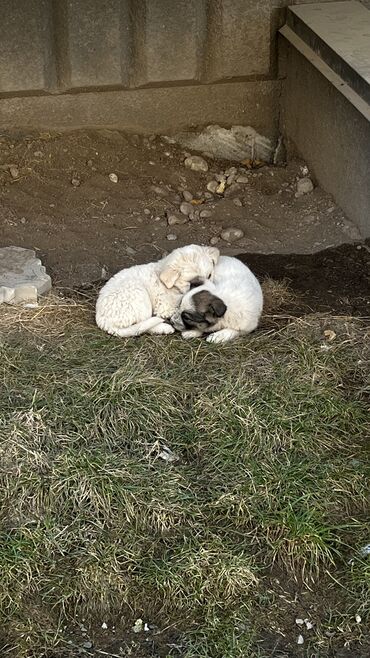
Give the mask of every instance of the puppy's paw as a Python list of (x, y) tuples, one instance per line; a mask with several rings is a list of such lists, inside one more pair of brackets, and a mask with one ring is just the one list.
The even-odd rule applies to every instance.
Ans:
[(150, 334), (155, 335), (167, 335), (171, 334), (175, 332), (175, 330), (171, 325), (164, 322), (163, 322), (150, 329), (149, 332)]
[(184, 339), (188, 339), (199, 338), (202, 336), (202, 332), (199, 331), (195, 329), (193, 330), (187, 330), (182, 332), (182, 334), (181, 334)]
[(238, 331), (230, 329), (225, 329), (212, 333), (206, 338), (207, 342), (214, 343), (219, 343), (217, 344), (229, 342), (233, 340), (238, 337), (239, 333)]

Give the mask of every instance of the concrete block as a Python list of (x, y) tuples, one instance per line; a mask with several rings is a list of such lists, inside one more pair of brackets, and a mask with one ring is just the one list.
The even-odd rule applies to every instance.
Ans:
[(43, 90), (54, 84), (55, 78), (55, 65), (50, 33), (51, 19), (50, 6), (48, 0), (18, 0), (14, 3), (7, 0), (0, 0), (0, 93), (35, 91)]
[(271, 10), (270, 3), (265, 0), (214, 0), (210, 3), (208, 44), (206, 69), (208, 80), (216, 80), (257, 75), (268, 75), (270, 71), (270, 24)]
[(188, 81), (200, 79), (203, 50), (206, 34), (206, 0), (147, 0), (143, 2), (134, 3), (134, 17), (135, 43), (134, 47), (136, 64), (135, 85), (140, 85), (163, 82)]
[(66, 4), (62, 3), (56, 12), (56, 28), (59, 35), (59, 42), (62, 60), (61, 78), (65, 87), (80, 88), (128, 85), (131, 53), (131, 35), (129, 15), (129, 0), (81, 0), (67, 0)]
[(51, 288), (51, 280), (40, 260), (36, 256), (34, 251), (30, 249), (26, 249), (14, 246), (0, 248), (0, 304), (2, 302), (15, 304), (20, 303), (36, 303), (38, 295), (48, 292)]
[(281, 86), (280, 81), (265, 81), (233, 82), (222, 84), (170, 86), (162, 88), (148, 88), (125, 91), (113, 91), (28, 97), (5, 98), (1, 100), (0, 128), (66, 129), (84, 127), (107, 127), (136, 132), (167, 134), (194, 126), (213, 124), (228, 125), (232, 124), (251, 125), (261, 134), (273, 139), (277, 139), (278, 103)]

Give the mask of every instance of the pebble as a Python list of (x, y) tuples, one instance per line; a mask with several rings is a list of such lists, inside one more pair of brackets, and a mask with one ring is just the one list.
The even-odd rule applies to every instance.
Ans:
[(238, 198), (234, 198), (233, 200), (233, 204), (238, 207), (242, 207), (243, 205), (240, 199)]
[(136, 254), (136, 250), (133, 248), (129, 246), (127, 246), (126, 245), (125, 250), (128, 255), (134, 256)]
[(144, 212), (145, 215), (150, 215), (151, 213), (150, 209), (146, 208), (145, 208), (143, 212)]
[(183, 201), (180, 206), (180, 212), (185, 215), (189, 216), (192, 212), (193, 214), (194, 209), (192, 204), (186, 201)]
[(233, 184), (236, 178), (236, 175), (234, 174), (232, 174), (227, 177), (227, 185), (229, 185)]
[(86, 163), (86, 164), (88, 167), (92, 167), (93, 165), (93, 160), (89, 159), (88, 159)]
[(71, 182), (72, 186), (77, 187), (81, 185), (81, 180), (78, 178), (77, 177), (73, 177), (71, 180)]
[(221, 232), (221, 239), (227, 242), (232, 242), (236, 241), (240, 239), (244, 236), (244, 234), (242, 230), (237, 228), (230, 228), (226, 229)]
[(304, 639), (302, 635), (299, 635), (297, 640), (297, 644), (299, 645), (303, 645), (304, 643)]
[(117, 174), (113, 173), (110, 173), (109, 176), (110, 181), (114, 183), (118, 183), (118, 178)]
[(214, 175), (215, 180), (220, 183), (221, 182), (225, 182), (227, 177), (226, 176), (223, 172), (219, 172)]
[(160, 196), (166, 196), (168, 192), (165, 188), (158, 186), (153, 185), (152, 187), (151, 185), (151, 190)]
[(238, 174), (237, 173), (237, 168), (233, 166), (225, 170), (225, 175), (229, 177), (229, 176)]
[(210, 239), (210, 244), (213, 246), (219, 243), (220, 239), (219, 237), (215, 236)]
[(93, 647), (93, 643), (90, 641), (85, 641), (82, 646), (83, 646), (84, 649), (91, 649)]
[(310, 178), (306, 177), (302, 178), (297, 181), (297, 194), (301, 195), (309, 193), (313, 191), (314, 187), (314, 186)]
[(107, 625), (106, 622), (103, 622), (101, 626), (102, 629), (105, 630), (109, 627)]
[(218, 186), (218, 182), (215, 180), (213, 180), (208, 182), (206, 187), (209, 192), (215, 194)]
[(241, 175), (237, 177), (236, 180), (237, 183), (245, 184), (249, 183), (249, 178), (247, 176)]
[(205, 192), (204, 194), (204, 198), (207, 199), (213, 199), (213, 194), (212, 194), (209, 192)]
[(304, 624), (304, 620), (301, 618), (296, 618), (295, 623), (298, 625), (302, 625)]
[(10, 174), (13, 179), (15, 179), (19, 178), (19, 170), (17, 166), (15, 165), (10, 165), (9, 170)]
[(169, 233), (166, 237), (168, 241), (176, 241), (178, 238), (179, 237), (175, 234)]
[(208, 218), (212, 216), (212, 212), (209, 210), (205, 210), (207, 209), (200, 211), (199, 215), (201, 219), (202, 218)]
[(225, 190), (226, 185), (226, 181), (221, 181), (217, 187), (216, 189), (216, 193), (219, 194), (223, 194)]
[(186, 158), (184, 163), (186, 167), (192, 169), (193, 171), (206, 172), (208, 171), (208, 165), (204, 158), (203, 158), (199, 156), (193, 155)]
[(191, 192), (186, 190), (184, 191), (183, 192), (183, 197), (186, 202), (191, 202), (193, 198), (193, 196)]
[(167, 215), (167, 221), (170, 226), (178, 224), (185, 224), (188, 220), (187, 216), (185, 216), (181, 214), (172, 213)]
[(361, 623), (362, 619), (360, 615), (358, 613), (355, 617), (356, 624), (357, 622), (358, 624)]

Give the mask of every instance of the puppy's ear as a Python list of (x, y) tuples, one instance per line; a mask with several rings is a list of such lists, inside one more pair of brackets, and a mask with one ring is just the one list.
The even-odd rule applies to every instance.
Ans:
[(176, 269), (173, 267), (169, 266), (160, 272), (159, 277), (161, 281), (168, 289), (173, 288), (176, 282), (180, 275), (180, 272)]
[(218, 249), (214, 247), (206, 247), (208, 255), (210, 256), (214, 265), (216, 265), (219, 259), (220, 255), (220, 253)]
[(213, 296), (212, 300), (209, 305), (208, 308), (208, 313), (209, 313), (219, 318), (223, 316), (225, 313), (227, 309), (227, 307), (221, 299), (215, 296)]

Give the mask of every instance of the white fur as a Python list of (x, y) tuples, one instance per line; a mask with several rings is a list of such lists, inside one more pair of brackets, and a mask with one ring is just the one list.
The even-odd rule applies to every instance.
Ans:
[(263, 297), (260, 284), (249, 268), (236, 258), (221, 255), (215, 269), (213, 281), (193, 289), (184, 295), (179, 308), (171, 318), (176, 329), (183, 330), (181, 335), (185, 338), (200, 337), (203, 333), (195, 329), (185, 330), (181, 318), (181, 312), (188, 310), (193, 310), (192, 301), (192, 296), (202, 290), (208, 290), (222, 300), (227, 308), (225, 314), (213, 325), (209, 327), (207, 341), (215, 343), (224, 343), (233, 340), (242, 335), (252, 332), (257, 326), (261, 315), (263, 304)]
[(214, 268), (220, 254), (216, 248), (189, 245), (175, 250), (165, 258), (155, 263), (134, 266), (120, 271), (107, 282), (100, 292), (96, 306), (96, 324), (103, 330), (110, 334), (120, 337), (136, 336), (148, 332), (154, 334), (168, 334), (174, 332), (173, 327), (163, 321), (170, 318), (180, 303), (182, 295), (189, 290), (191, 281), (198, 278), (204, 282), (213, 278)]

